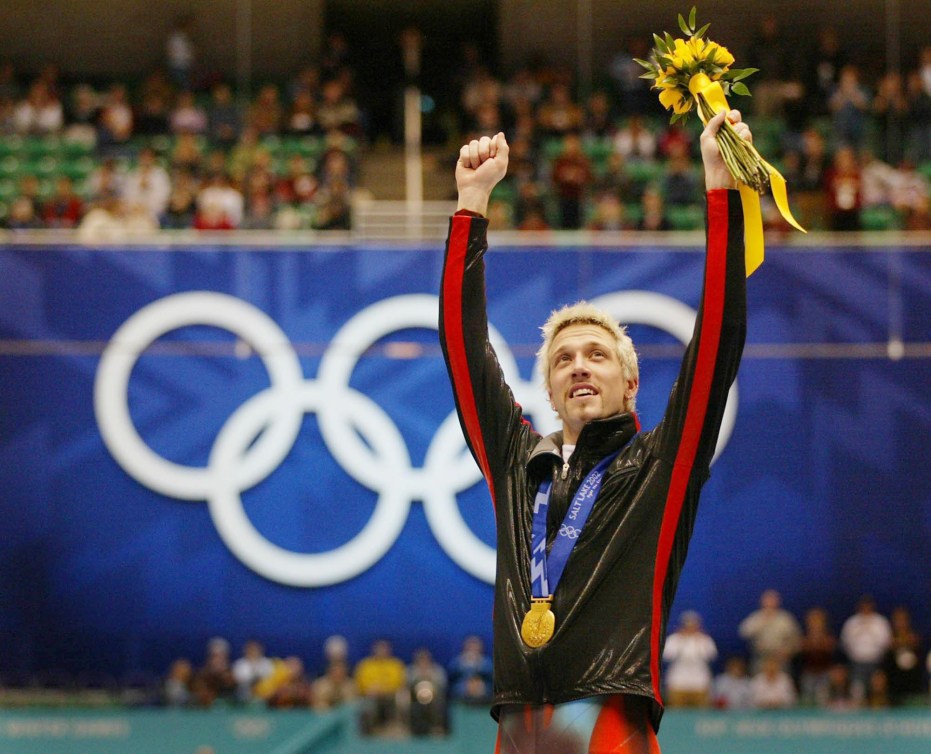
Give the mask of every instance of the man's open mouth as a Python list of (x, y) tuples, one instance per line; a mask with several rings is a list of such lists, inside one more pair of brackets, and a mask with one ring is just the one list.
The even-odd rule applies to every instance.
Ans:
[(592, 396), (599, 394), (593, 386), (585, 384), (575, 386), (570, 390), (569, 397), (572, 398), (578, 398)]

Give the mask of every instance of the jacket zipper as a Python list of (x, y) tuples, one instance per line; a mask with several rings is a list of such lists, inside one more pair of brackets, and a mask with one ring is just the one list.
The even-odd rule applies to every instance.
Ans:
[(568, 461), (564, 461), (560, 476), (561, 480), (566, 480), (570, 468)]

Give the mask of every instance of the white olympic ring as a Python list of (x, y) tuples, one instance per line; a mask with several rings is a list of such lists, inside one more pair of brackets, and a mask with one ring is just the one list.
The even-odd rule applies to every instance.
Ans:
[(567, 537), (570, 539), (577, 539), (581, 531), (575, 527), (562, 524), (559, 531), (559, 535)]
[[(322, 357), (317, 380), (305, 379), (291, 341), (267, 315), (240, 299), (214, 292), (172, 294), (139, 310), (119, 328), (103, 352), (95, 381), (94, 398), (96, 417), (106, 446), (125, 471), (151, 489), (181, 500), (205, 500), (220, 537), (235, 556), (252, 570), (278, 583), (311, 588), (345, 581), (369, 569), (391, 548), (402, 531), (412, 502), (421, 499), (430, 529), (448, 556), (468, 573), (490, 584), (495, 579), (495, 550), (472, 532), (459, 511), (457, 496), (481, 481), (481, 474), (466, 448), (454, 409), (444, 420), (430, 442), (421, 468), (413, 468), (406, 442), (394, 422), (378, 403), (350, 386), (350, 379), (362, 354), (391, 332), (411, 328), (438, 329), (438, 303), (435, 295), (405, 295), (383, 300), (357, 313), (337, 332)], [(268, 371), (271, 385), (243, 403), (225, 422), (214, 442), (206, 468), (177, 465), (154, 452), (139, 435), (128, 409), (128, 384), (135, 362), (160, 336), (184, 326), (207, 324), (227, 330), (252, 346)], [(296, 553), (273, 544), (255, 528), (244, 512), (241, 494), (266, 478), (289, 455), (307, 412), (315, 412), (327, 449), (345, 472), (378, 495), (372, 519), (349, 542), (323, 553)], [(593, 301), (624, 322), (655, 325), (688, 342), (695, 314), (686, 305), (657, 293), (632, 292), (607, 295)], [(543, 433), (557, 428), (538, 373), (523, 381), (508, 343), (490, 326), (491, 341), (513, 394)], [(718, 447), (719, 453), (730, 434), (737, 410), (730, 399)]]

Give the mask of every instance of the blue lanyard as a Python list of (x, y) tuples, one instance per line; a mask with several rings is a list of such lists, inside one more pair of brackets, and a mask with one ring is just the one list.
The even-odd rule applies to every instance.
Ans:
[(531, 585), (532, 597), (536, 599), (550, 597), (554, 592), (562, 576), (565, 566), (592, 509), (601, 487), (607, 469), (621, 451), (617, 452), (600, 461), (589, 473), (580, 485), (564, 518), (548, 556), (546, 550), (547, 512), (550, 500), (552, 481), (548, 480), (541, 483), (535, 498), (531, 548)]

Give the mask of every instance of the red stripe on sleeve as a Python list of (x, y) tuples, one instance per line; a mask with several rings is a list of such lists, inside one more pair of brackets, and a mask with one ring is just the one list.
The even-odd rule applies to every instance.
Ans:
[(684, 424), (665, 505), (659, 538), (653, 585), (653, 611), (651, 631), (651, 673), (654, 695), (661, 703), (660, 678), (660, 643), (663, 591), (679, 519), (703, 427), (712, 383), (722, 327), (728, 235), (728, 194), (726, 190), (707, 192), (709, 233), (705, 275), (705, 294), (702, 313), (702, 324), (694, 374)]
[(494, 502), (494, 490), (486, 451), (480, 425), (466, 353), (462, 313), (462, 285), (464, 276), (466, 255), (472, 221), (471, 217), (458, 215), (453, 218), (446, 264), (446, 274), (443, 281), (445, 335), (454, 391), (470, 442), (475, 452), (482, 473), (486, 480)]

